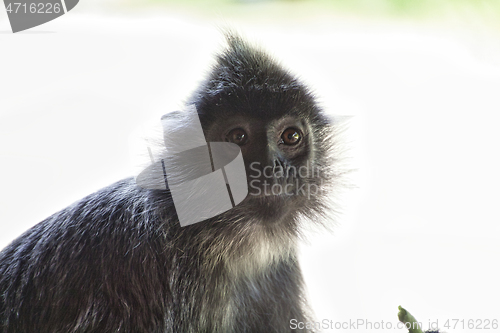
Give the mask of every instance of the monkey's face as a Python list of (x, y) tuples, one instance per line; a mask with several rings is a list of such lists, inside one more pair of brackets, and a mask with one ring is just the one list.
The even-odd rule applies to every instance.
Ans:
[[(294, 89), (284, 92), (274, 93), (270, 91), (251, 91), (216, 96), (217, 103), (206, 105), (199, 110), (207, 141), (211, 142), (222, 141), (231, 142), (240, 146), (245, 164), (249, 193), (245, 200), (235, 208), (249, 211), (265, 223), (273, 223), (294, 217), (309, 205), (317, 201), (321, 193), (325, 176), (324, 163), (322, 163), (321, 130), (326, 125), (319, 115), (319, 111), (306, 93), (299, 89)], [(242, 93), (246, 93), (246, 98), (242, 98)]]

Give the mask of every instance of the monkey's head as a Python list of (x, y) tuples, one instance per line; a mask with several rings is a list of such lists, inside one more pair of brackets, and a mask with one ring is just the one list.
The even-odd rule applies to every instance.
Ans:
[(207, 142), (223, 141), (232, 142), (240, 146), (245, 164), (249, 192), (247, 198), (225, 215), (237, 220), (246, 217), (254, 223), (269, 225), (288, 225), (290, 229), (296, 229), (297, 216), (305, 215), (310, 217), (323, 214), (326, 207), (325, 203), (326, 189), (332, 184), (332, 121), (323, 114), (313, 95), (299, 80), (284, 69), (265, 53), (248, 45), (239, 37), (229, 34), (228, 41), (229, 47), (217, 57), (217, 61), (208, 77), (190, 100), (197, 108)]

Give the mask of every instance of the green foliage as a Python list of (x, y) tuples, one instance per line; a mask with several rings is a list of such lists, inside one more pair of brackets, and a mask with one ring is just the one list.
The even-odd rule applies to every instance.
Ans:
[(256, 17), (260, 19), (269, 21), (278, 20), (290, 20), (329, 16), (334, 17), (348, 16), (352, 17), (382, 19), (394, 19), (435, 21), (470, 22), (490, 25), (500, 29), (500, 0), (210, 0), (122, 0), (121, 5), (130, 5), (135, 8), (160, 7), (170, 12), (178, 10), (201, 15), (218, 15), (225, 18), (247, 18)]
[(399, 311), (398, 316), (399, 321), (405, 324), (409, 331), (409, 333), (423, 333), (420, 326), (419, 325), (418, 321), (406, 310), (400, 306), (398, 307)]

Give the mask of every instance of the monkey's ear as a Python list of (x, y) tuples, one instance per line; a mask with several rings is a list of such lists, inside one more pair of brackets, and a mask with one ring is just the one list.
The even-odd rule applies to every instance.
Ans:
[(186, 106), (182, 112), (178, 111), (172, 112), (162, 116), (161, 120), (164, 131), (164, 140), (167, 151), (170, 155), (182, 152), (202, 146), (206, 146), (206, 141), (196, 108), (194, 104)]
[(343, 126), (348, 124), (354, 117), (353, 115), (334, 115), (327, 113), (323, 113), (323, 116), (329, 126)]
[[(166, 181), (167, 172), (170, 175), (169, 182), (175, 179), (183, 179), (184, 174), (180, 171), (185, 171), (184, 169), (178, 170), (174, 167), (171, 167), (172, 163), (168, 163), (178, 154), (191, 149), (207, 145), (198, 116), (194, 105), (189, 105), (182, 111), (176, 111), (170, 112), (162, 116), (161, 120), (163, 131), (163, 147), (159, 156), (154, 157), (149, 146), (148, 148), (151, 160), (151, 164), (141, 171), (136, 178), (136, 182), (140, 187), (148, 189), (164, 189), (168, 188)], [(210, 170), (208, 150), (207, 149), (208, 169), (207, 174)], [(196, 168), (196, 163), (187, 163)], [(207, 168), (206, 162), (202, 167)]]

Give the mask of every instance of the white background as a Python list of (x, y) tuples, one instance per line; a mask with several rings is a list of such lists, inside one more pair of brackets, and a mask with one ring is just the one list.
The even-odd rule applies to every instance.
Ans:
[[(216, 27), (228, 24), (262, 46), (315, 89), (324, 108), (333, 115), (353, 115), (344, 139), (350, 157), (345, 160), (354, 169), (349, 180), (356, 186), (337, 199), (344, 212), (335, 219), (334, 233), (316, 232), (302, 248), (302, 264), (310, 300), (318, 320), (326, 319), (341, 323), (362, 319), (377, 323), (397, 322), (397, 305), (405, 306), (427, 327), (429, 319), (442, 327), (446, 319), (500, 320), (500, 212), (500, 162), (499, 153), (500, 71), (498, 34), (471, 29), (457, 29), (404, 22), (320, 18), (299, 24), (280, 19), (275, 24), (250, 20), (233, 22), (165, 13), (114, 15), (93, 10), (94, 2), (86, 0), (64, 17), (22, 33), (11, 34), (6, 14), (0, 9), (0, 171), (0, 248), (6, 245), (29, 227), (84, 196), (123, 177), (135, 174), (137, 133), (162, 114), (178, 108), (202, 78), (223, 40)], [(473, 332), (460, 326), (448, 332)], [(376, 332), (360, 325), (356, 332)]]

